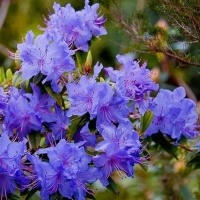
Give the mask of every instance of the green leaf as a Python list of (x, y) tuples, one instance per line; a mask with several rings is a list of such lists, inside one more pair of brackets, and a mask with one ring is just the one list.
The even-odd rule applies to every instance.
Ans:
[(37, 188), (33, 189), (27, 194), (27, 195), (25, 199), (25, 200), (29, 200), (38, 190)]
[(96, 200), (96, 198), (91, 194), (87, 193), (86, 196), (87, 200), (88, 199)]
[(6, 80), (5, 76), (5, 72), (3, 67), (0, 67), (0, 84), (4, 82)]
[(45, 144), (46, 137), (41, 137), (41, 138), (39, 146), (41, 147), (45, 147), (46, 143)]
[(41, 136), (40, 132), (34, 132), (30, 134), (29, 133), (28, 137), (30, 145), (31, 150), (32, 149), (36, 149), (40, 147), (41, 137)]
[(44, 86), (45, 89), (50, 96), (52, 96), (52, 99), (53, 97), (58, 104), (59, 105), (62, 107), (64, 104), (62, 96), (60, 93), (56, 93), (52, 91), (54, 90), (52, 90), (50, 84), (49, 83), (45, 83)]
[(163, 137), (162, 133), (156, 133), (158, 134), (154, 134), (151, 136), (153, 141), (157, 144), (161, 146), (163, 150), (164, 150), (169, 154), (174, 157), (178, 160), (177, 155), (176, 157), (177, 146), (175, 146), (168, 141), (167, 141), (165, 137)]
[(20, 85), (23, 81), (22, 78), (22, 74), (20, 73), (15, 73), (12, 80), (12, 85), (16, 87)]
[(42, 80), (43, 76), (44, 75), (40, 73), (38, 74), (37, 75), (33, 77), (33, 83), (36, 85)]
[(76, 55), (75, 53), (76, 57), (76, 64), (78, 69), (82, 74), (83, 72), (83, 66), (86, 58), (86, 54), (85, 53), (80, 51), (76, 51)]
[(194, 169), (199, 169), (200, 167), (200, 163), (196, 163), (198, 164), (195, 164)]
[(21, 197), (19, 195), (15, 194), (9, 194), (8, 197), (8, 199), (15, 200), (21, 200)]
[(72, 122), (70, 126), (69, 127), (69, 131), (68, 140), (70, 141), (72, 140), (74, 135), (78, 129), (82, 126), (86, 124), (87, 121), (89, 121), (89, 117), (88, 114), (85, 114), (85, 115), (81, 117), (75, 116), (71, 118), (71, 122)]
[(198, 152), (199, 153), (195, 153), (197, 154), (192, 156), (190, 162), (189, 160), (188, 165), (199, 164), (200, 164), (200, 153)]
[(153, 118), (154, 114), (151, 110), (147, 110), (141, 119), (140, 124), (140, 133), (144, 133), (147, 129), (151, 123)]
[(92, 55), (90, 50), (87, 55), (85, 64), (84, 65), (84, 72), (89, 73), (91, 72), (92, 64)]
[(108, 189), (115, 193), (115, 194), (119, 195), (119, 191), (116, 184), (112, 178), (110, 176), (108, 179), (109, 185), (105, 187), (107, 187), (107, 189)]
[(141, 164), (138, 165), (144, 170), (142, 171), (147, 172), (148, 170), (148, 166)]
[(13, 74), (11, 70), (12, 69), (7, 69), (6, 74), (6, 80), (8, 81), (12, 80), (13, 76)]
[(100, 77), (100, 82), (105, 82), (104, 78)]

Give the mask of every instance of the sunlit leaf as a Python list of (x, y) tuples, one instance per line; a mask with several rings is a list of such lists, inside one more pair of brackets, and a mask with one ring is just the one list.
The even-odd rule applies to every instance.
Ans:
[(7, 69), (6, 74), (6, 80), (8, 81), (12, 80), (13, 76), (13, 74), (11, 70), (12, 69)]
[(151, 123), (154, 115), (152, 111), (151, 110), (147, 110), (143, 116), (141, 117), (140, 124), (140, 133), (144, 133), (147, 129)]
[(78, 70), (82, 73), (83, 71), (83, 67), (85, 62), (86, 56), (86, 54), (85, 53), (80, 51), (76, 51), (76, 65)]
[(5, 72), (3, 67), (0, 67), (0, 83), (2, 83), (6, 80), (5, 76)]
[(20, 73), (15, 73), (12, 80), (12, 85), (16, 87), (17, 87), (23, 82), (22, 78), (22, 74)]

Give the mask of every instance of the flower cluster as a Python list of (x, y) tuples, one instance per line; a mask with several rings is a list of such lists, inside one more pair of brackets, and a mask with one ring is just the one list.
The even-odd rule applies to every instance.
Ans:
[(60, 139), (64, 136), (67, 129), (70, 124), (69, 118), (66, 116), (66, 112), (61, 109), (56, 103), (54, 99), (47, 93), (41, 94), (39, 87), (31, 83), (33, 93), (26, 93), (23, 89), (19, 90), (15, 87), (11, 87), (9, 91), (7, 96), (2, 92), (5, 100), (4, 104), (3, 109), (0, 109), (2, 116), (4, 128), (10, 136), (17, 136), (19, 140), (23, 140), (28, 134), (34, 131), (39, 131), (44, 134), (47, 130), (45, 127), (48, 127), (48, 134), (49, 138), (53, 135), (55, 139)]
[(74, 54), (74, 51), (70, 50), (68, 44), (63, 41), (56, 39), (55, 40), (56, 36), (54, 37), (46, 33), (43, 34), (36, 37), (34, 41), (34, 35), (31, 30), (26, 36), (25, 41), (17, 46), (19, 52), (19, 58), (22, 62), (22, 66), (21, 71), (23, 80), (27, 80), (36, 75), (40, 73), (45, 76), (44, 80), (42, 81), (43, 85), (46, 81), (51, 81), (51, 85), (54, 91), (60, 92), (60, 88), (58, 82), (63, 72), (67, 72), (71, 71), (75, 69), (75, 63), (71, 56)]
[[(72, 198), (73, 195), (75, 199), (85, 200), (84, 199), (86, 192), (89, 192), (86, 186), (86, 184), (92, 183), (102, 176), (100, 170), (92, 166), (87, 165), (91, 162), (91, 159), (85, 152), (82, 146), (84, 142), (80, 142), (75, 144), (73, 143), (69, 143), (62, 139), (55, 147), (51, 147), (37, 151), (34, 155), (29, 158), (33, 164), (34, 173), (36, 178), (37, 186), (41, 188), (41, 195), (43, 199), (48, 199), (49, 195), (59, 191), (63, 197)], [(48, 157), (49, 162), (43, 161), (38, 157), (38, 155), (46, 153)]]
[[(33, 189), (40, 190), (41, 198), (45, 200), (56, 194), (69, 199), (83, 200), (87, 194), (93, 194), (92, 190), (87, 187), (98, 179), (104, 187), (110, 185), (109, 178), (115, 170), (116, 171), (129, 177), (134, 177), (134, 165), (143, 163), (146, 158), (141, 156), (143, 148), (140, 137), (140, 133), (145, 136), (150, 136), (159, 132), (178, 140), (183, 136), (190, 138), (196, 137), (196, 129), (197, 116), (194, 101), (185, 98), (185, 91), (181, 86), (172, 92), (161, 88), (156, 97), (151, 97), (150, 93), (158, 91), (158, 84), (151, 79), (151, 72), (147, 67), (145, 62), (141, 67), (139, 61), (135, 61), (128, 55), (117, 55), (117, 59), (121, 66), (119, 71), (109, 67), (104, 69), (102, 64), (98, 63), (92, 68), (92, 63), (89, 72), (76, 68), (76, 57), (78, 50), (86, 54), (89, 48), (89, 42), (92, 37), (107, 34), (103, 25), (105, 21), (104, 17), (97, 14), (98, 4), (90, 6), (88, 1), (86, 0), (84, 10), (76, 11), (69, 4), (63, 7), (55, 3), (54, 8), (55, 13), (49, 16), (49, 20), (45, 19), (47, 27), (42, 29), (44, 33), (35, 38), (31, 31), (27, 34), (24, 42), (17, 45), (19, 55), (14, 57), (21, 60), (21, 68), (14, 76), (22, 75), (22, 81), (28, 81), (27, 87), (24, 83), (19, 89), (13, 86), (8, 89), (0, 87), (0, 114), (1, 118), (0, 159), (0, 195), (5, 197), (10, 193), (14, 193), (16, 189), (22, 190), (29, 186)], [(151, 124), (140, 132), (142, 125), (140, 118), (146, 114), (147, 110), (154, 114)], [(107, 76), (105, 80), (98, 75), (104, 71)], [(132, 118), (134, 112), (138, 114), (139, 118)], [(83, 67), (88, 64), (86, 58), (86, 63), (82, 63), (79, 67)], [(30, 152), (25, 152), (27, 144)], [(8, 139), (16, 140), (21, 142), (12, 142)], [(22, 164), (26, 160), (26, 165)]]
[(5, 197), (10, 193), (14, 193), (14, 192), (19, 186), (21, 190), (24, 190), (26, 186), (30, 181), (24, 174), (23, 167), (21, 160), (25, 153), (26, 149), (26, 144), (27, 140), (23, 140), (22, 142), (11, 142), (8, 136), (4, 131), (1, 135), (0, 140), (1, 147), (0, 148), (0, 192), (1, 200), (5, 195)]
[(53, 9), (54, 8), (55, 13), (49, 16), (49, 20), (45, 19), (45, 20), (47, 27), (43, 29), (50, 34), (55, 34), (56, 32), (56, 37), (58, 37), (62, 40), (66, 42), (68, 44), (72, 44), (77, 48), (87, 52), (89, 47), (88, 42), (91, 40), (92, 36), (99, 36), (107, 34), (106, 30), (103, 25), (105, 21), (104, 17), (102, 16), (98, 17), (97, 11), (99, 7), (99, 4), (95, 4), (91, 6), (89, 4), (89, 0), (86, 0), (84, 9), (80, 11), (75, 11), (73, 7), (69, 4), (66, 5), (66, 7), (61, 7), (58, 3), (54, 3)]
[(141, 163), (140, 154), (140, 150), (141, 144), (139, 140), (139, 136), (137, 132), (133, 130), (131, 123), (127, 122), (126, 124), (120, 124), (117, 128), (113, 125), (109, 125), (109, 126), (102, 125), (103, 130), (102, 133), (101, 133), (104, 140), (96, 145), (95, 150), (100, 151), (103, 153), (99, 155), (98, 155), (93, 158), (95, 166), (100, 167), (103, 173), (103, 175), (100, 180), (104, 186), (108, 185), (108, 181), (107, 179), (114, 170), (119, 171), (117, 170), (123, 171), (125, 172), (127, 176), (132, 176), (133, 178), (133, 168), (134, 164), (139, 163)]
[(154, 134), (160, 131), (165, 134), (169, 135), (174, 139), (180, 140), (181, 136), (185, 136), (187, 138), (195, 138), (196, 136), (196, 125), (195, 125), (198, 119), (198, 115), (195, 111), (195, 103), (191, 100), (184, 97), (186, 96), (185, 91), (182, 87), (178, 87), (180, 88), (177, 88), (172, 92), (168, 90), (161, 89), (157, 96), (149, 103), (149, 108), (153, 111), (154, 115), (153, 119), (151, 124), (146, 131), (146, 134), (149, 135)]

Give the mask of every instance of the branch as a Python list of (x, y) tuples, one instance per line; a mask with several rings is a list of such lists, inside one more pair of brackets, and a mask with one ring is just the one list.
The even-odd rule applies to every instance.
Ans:
[(5, 47), (1, 44), (0, 45), (0, 53), (6, 56), (7, 57), (8, 57), (8, 53)]
[(195, 151), (187, 147), (182, 144), (178, 143), (178, 144), (174, 142), (170, 142), (170, 144), (176, 145), (186, 150), (187, 151), (193, 152)]
[(171, 68), (169, 62), (168, 64), (168, 59), (166, 55), (165, 54), (165, 58), (161, 61), (161, 66), (162, 66), (164, 71), (166, 71), (175, 83), (179, 86), (185, 87), (184, 88), (186, 92), (187, 97), (191, 99), (195, 102), (197, 103), (197, 99), (195, 95), (189, 86), (181, 77), (182, 76), (177, 76)]
[(4, 23), (7, 13), (10, 3), (10, 0), (2, 0), (2, 1), (0, 9), (0, 29), (1, 29)]
[(165, 51), (161, 52), (168, 56), (176, 59), (184, 63), (192, 65), (199, 67), (200, 67), (200, 63), (196, 63), (185, 59), (184, 58), (170, 53)]

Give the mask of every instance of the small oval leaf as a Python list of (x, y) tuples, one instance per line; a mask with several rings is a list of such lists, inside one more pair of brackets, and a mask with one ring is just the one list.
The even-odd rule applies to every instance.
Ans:
[(148, 109), (145, 113), (141, 119), (140, 124), (140, 133), (144, 133), (147, 129), (151, 123), (153, 118), (154, 114), (151, 110)]
[(11, 70), (12, 69), (7, 69), (6, 73), (6, 77), (7, 81), (8, 81), (12, 80), (13, 76), (13, 74)]

